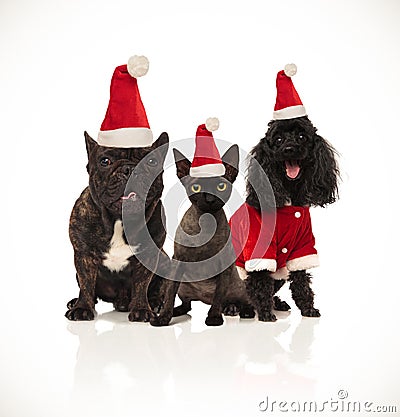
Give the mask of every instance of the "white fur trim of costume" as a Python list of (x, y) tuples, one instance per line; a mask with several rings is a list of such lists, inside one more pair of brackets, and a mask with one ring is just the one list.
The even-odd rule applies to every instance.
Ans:
[(277, 110), (273, 112), (273, 119), (276, 120), (292, 119), (295, 118), (305, 116), (307, 115), (305, 108), (303, 105), (294, 105), (296, 106), (292, 106)]
[(225, 167), (224, 165), (220, 163), (215, 163), (217, 164), (206, 164), (201, 166), (195, 167), (191, 167), (190, 170), (189, 175), (192, 177), (200, 178), (201, 177), (214, 177), (221, 176), (225, 174)]
[(289, 270), (286, 268), (288, 267), (283, 267), (277, 270), (277, 271), (270, 274), (271, 277), (276, 280), (287, 280), (289, 277)]
[(304, 270), (316, 267), (320, 266), (319, 265), (319, 258), (317, 254), (311, 254), (313, 255), (308, 255), (298, 258), (293, 259), (286, 262), (287, 269), (290, 271), (295, 271)]
[(215, 117), (210, 117), (209, 119), (208, 117), (205, 123), (206, 129), (210, 132), (212, 132), (218, 130), (219, 126), (219, 119)]
[(149, 61), (147, 57), (143, 56), (133, 55), (135, 56), (130, 57), (127, 64), (127, 68), (128, 72), (132, 77), (137, 78), (146, 75), (148, 71), (149, 67)]
[(245, 264), (245, 268), (247, 272), (259, 271), (266, 270), (271, 272), (275, 272), (276, 270), (277, 265), (275, 259), (271, 259), (255, 258), (256, 259), (251, 259), (246, 261)]
[(114, 232), (110, 242), (109, 251), (104, 254), (103, 265), (107, 267), (111, 271), (119, 272), (125, 268), (129, 263), (129, 258), (133, 256), (138, 250), (140, 245), (135, 246), (131, 246), (125, 243), (123, 236), (123, 226), (121, 220), (117, 220), (114, 225)]
[(99, 132), (97, 141), (99, 145), (106, 147), (126, 148), (130, 148), (147, 147), (151, 146), (153, 141), (153, 136), (152, 132), (149, 128), (139, 127), (133, 128), (123, 128)]
[(249, 277), (248, 276), (247, 272), (244, 268), (237, 266), (236, 266), (238, 273), (240, 279), (244, 281), (245, 280)]

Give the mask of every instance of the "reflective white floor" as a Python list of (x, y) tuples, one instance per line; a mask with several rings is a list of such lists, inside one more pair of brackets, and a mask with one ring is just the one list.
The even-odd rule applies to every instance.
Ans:
[[(361, 404), (361, 415), (367, 415), (362, 408), (365, 401), (372, 404), (368, 407), (395, 406), (400, 413), (398, 312), (388, 294), (386, 307), (368, 309), (369, 296), (355, 298), (346, 292), (338, 300), (338, 293), (331, 293), (333, 276), (323, 285), (317, 273), (314, 288), (318, 295), (316, 301), (323, 315), (320, 319), (302, 318), (294, 305), (291, 313), (280, 313), (277, 323), (266, 323), (229, 317), (221, 328), (208, 328), (204, 323), (208, 306), (195, 302), (191, 315), (175, 318), (171, 326), (164, 328), (153, 328), (147, 324), (128, 323), (127, 314), (110, 311), (110, 305), (101, 303), (97, 306), (98, 316), (94, 322), (67, 322), (61, 314), (44, 318), (45, 307), (40, 305), (35, 316), (24, 322), (21, 315), (15, 316), (19, 322), (9, 317), (3, 332), (1, 352), (3, 385), (2, 408), (6, 417), (19, 416), (156, 416), (160, 415), (187, 416), (254, 416), (270, 412), (272, 406), (277, 414), (307, 415), (295, 411), (313, 401), (319, 409), (334, 411), (351, 401)], [(292, 303), (288, 289), (284, 287), (281, 291), (282, 297)], [(339, 401), (344, 392), (348, 394), (344, 401)]]

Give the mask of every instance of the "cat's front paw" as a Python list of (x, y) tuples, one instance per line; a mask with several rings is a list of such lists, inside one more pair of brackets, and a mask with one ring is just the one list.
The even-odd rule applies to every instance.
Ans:
[(231, 303), (231, 304), (226, 305), (223, 310), (223, 314), (227, 316), (237, 316), (239, 313), (239, 307), (235, 304)]
[(208, 316), (205, 322), (207, 326), (221, 326), (223, 323), (223, 319), (222, 315), (218, 316)]
[(155, 327), (159, 327), (166, 326), (170, 323), (172, 317), (169, 315), (159, 315), (161, 316), (156, 316), (150, 319), (150, 324)]

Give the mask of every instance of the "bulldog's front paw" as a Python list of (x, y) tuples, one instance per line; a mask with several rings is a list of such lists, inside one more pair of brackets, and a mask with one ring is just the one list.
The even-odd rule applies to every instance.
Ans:
[(68, 310), (72, 309), (75, 305), (78, 300), (78, 298), (74, 298), (70, 300), (67, 304), (67, 306)]
[(222, 315), (218, 316), (208, 316), (205, 321), (206, 325), (211, 326), (219, 326), (223, 324), (223, 319)]
[(169, 315), (159, 315), (161, 316), (156, 316), (150, 319), (150, 324), (155, 327), (159, 327), (166, 326), (170, 323), (172, 317)]
[(306, 309), (301, 311), (302, 316), (307, 317), (320, 317), (321, 315), (318, 309), (317, 309), (313, 307)]
[(154, 317), (155, 317), (154, 313), (151, 310), (147, 309), (134, 309), (132, 310), (131, 310), (128, 316), (129, 321), (134, 322), (148, 322)]
[(262, 313), (258, 313), (258, 319), (259, 321), (268, 322), (275, 322), (277, 319), (275, 315), (271, 312), (264, 312)]
[(87, 321), (94, 320), (95, 314), (95, 310), (88, 307), (73, 307), (65, 313), (65, 317), (72, 321)]

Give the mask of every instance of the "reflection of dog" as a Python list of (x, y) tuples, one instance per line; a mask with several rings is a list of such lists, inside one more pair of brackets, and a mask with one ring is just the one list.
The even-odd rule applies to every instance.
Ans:
[[(99, 145), (85, 133), (88, 156), (89, 187), (84, 190), (74, 206), (70, 221), (70, 237), (75, 253), (74, 257), (78, 283), (80, 288), (79, 298), (71, 300), (68, 304), (67, 318), (71, 320), (90, 320), (94, 318), (94, 304), (98, 298), (114, 304), (114, 308), (119, 311), (130, 311), (129, 316), (130, 321), (148, 321), (152, 315), (147, 299), (147, 290), (153, 274), (140, 263), (134, 255), (135, 251), (146, 251), (146, 239), (142, 237), (148, 231), (156, 245), (161, 249), (166, 235), (162, 222), (163, 210), (160, 198), (163, 190), (162, 167), (167, 149), (168, 135), (164, 132), (157, 141), (150, 147), (126, 149), (104, 147)], [(124, 195), (127, 182), (136, 165), (143, 160), (143, 169), (152, 184), (150, 189), (146, 188), (146, 182), (143, 175), (140, 181), (134, 181), (133, 189), (130, 184), (128, 194)], [(129, 216), (128, 221), (133, 223), (127, 228), (133, 236), (128, 236), (129, 246), (126, 239), (122, 223), (122, 206), (123, 202)], [(146, 255), (141, 255), (149, 258), (150, 265), (157, 259), (157, 255), (151, 251)]]
[[(278, 97), (274, 117), (265, 136), (254, 148), (251, 153), (253, 160), (249, 165), (246, 203), (233, 216), (231, 220), (232, 235), (238, 258), (237, 263), (246, 281), (248, 293), (261, 321), (275, 321), (276, 317), (271, 311), (273, 307), (278, 310), (288, 310), (289, 306), (273, 295), (285, 283), (284, 279), (289, 278), (293, 298), (303, 316), (317, 317), (321, 314), (313, 305), (314, 294), (310, 287), (311, 275), (305, 270), (318, 265), (317, 252), (314, 247), (314, 237), (312, 232), (309, 206), (324, 206), (336, 201), (338, 171), (334, 151), (328, 142), (316, 133), (317, 129), (311, 123), (288, 75), (281, 70), (277, 77)], [(276, 228), (274, 215), (261, 215), (260, 208), (271, 207), (271, 195), (259, 175), (259, 165), (268, 177), (274, 194), (276, 207)], [(257, 242), (261, 229), (268, 230), (268, 220), (272, 220), (268, 233), (268, 240), (263, 247)], [(243, 222), (247, 222), (249, 235), (244, 242)], [(261, 240), (267, 240), (266, 236), (260, 236)], [(292, 104), (293, 97), (299, 99)]]
[[(68, 322), (68, 329), (71, 333), (79, 337), (79, 346), (76, 356), (76, 364), (74, 368), (74, 380), (70, 404), (67, 415), (71, 415), (79, 409), (79, 415), (90, 417), (109, 416), (147, 415), (153, 394), (157, 391), (157, 401), (151, 405), (150, 415), (161, 415), (170, 400), (166, 386), (171, 377), (171, 373), (175, 372), (183, 362), (176, 341), (174, 327), (166, 327), (157, 331), (150, 331), (147, 326), (132, 326), (121, 313), (111, 311), (106, 313), (99, 314), (95, 322)], [(141, 343), (131, 343), (135, 340)]]

